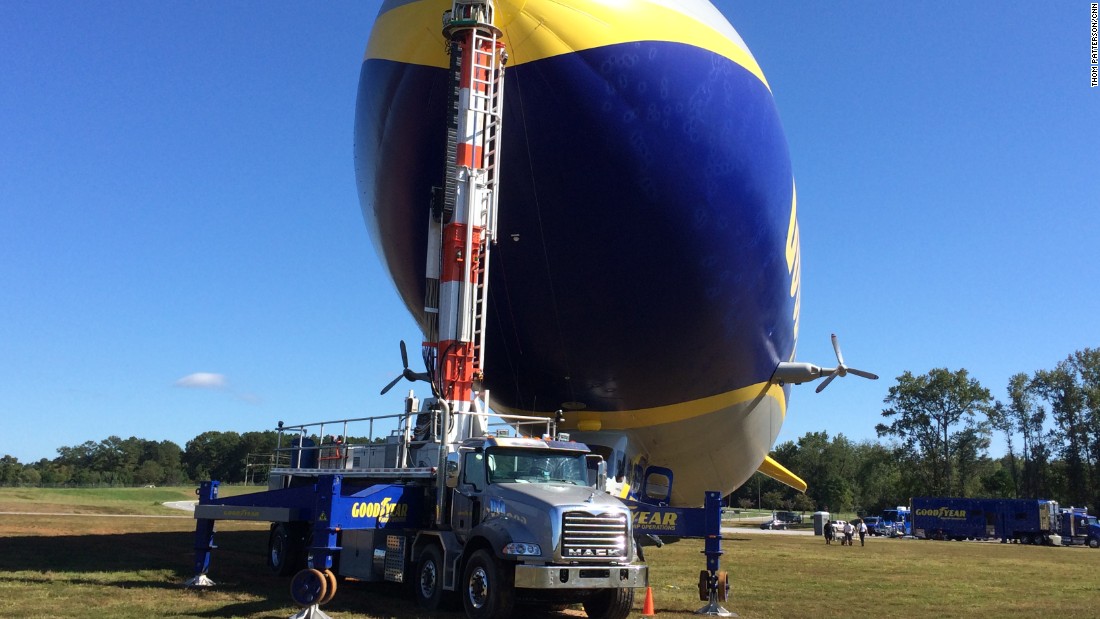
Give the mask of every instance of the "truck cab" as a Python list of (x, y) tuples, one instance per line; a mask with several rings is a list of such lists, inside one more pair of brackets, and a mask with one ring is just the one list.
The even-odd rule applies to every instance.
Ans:
[[(433, 611), (439, 594), (430, 586), (435, 572), (445, 574), (449, 565), (463, 564), (462, 577), (444, 584), (444, 588), (460, 590), (468, 613), (485, 607), (487, 616), (508, 616), (514, 597), (557, 604), (582, 602), (589, 615), (610, 618), (627, 616), (632, 606), (634, 589), (647, 585), (647, 567), (637, 559), (631, 532), (631, 516), (628, 507), (602, 490), (606, 470), (601, 458), (592, 455), (582, 443), (548, 439), (488, 436), (463, 440), (458, 450), (448, 455), (446, 465), (446, 485), (449, 491), (449, 531), (422, 533), (421, 538), (437, 538), (439, 547), (429, 550), (435, 541), (417, 540), (418, 570), (413, 579), (421, 606)], [(443, 565), (433, 565), (423, 557), (437, 557)]]
[(1087, 508), (1075, 508), (1071, 507), (1062, 510), (1062, 516), (1061, 531), (1064, 544), (1086, 544), (1091, 548), (1100, 548), (1100, 522), (1096, 516), (1088, 514)]

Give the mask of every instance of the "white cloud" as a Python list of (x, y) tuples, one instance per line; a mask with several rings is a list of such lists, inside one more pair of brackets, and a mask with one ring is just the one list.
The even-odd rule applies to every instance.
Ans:
[(179, 379), (174, 383), (176, 387), (206, 389), (212, 389), (216, 390), (225, 389), (228, 385), (225, 375), (214, 373), (198, 372), (190, 374)]

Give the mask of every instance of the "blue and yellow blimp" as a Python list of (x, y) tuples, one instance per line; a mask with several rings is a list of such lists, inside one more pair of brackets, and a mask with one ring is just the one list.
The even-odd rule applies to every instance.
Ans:
[[(768, 81), (742, 39), (715, 7), (701, 0), (517, 0), (495, 2), (496, 21), (509, 56), (503, 101), (503, 132), (499, 168), (499, 218), (490, 276), (485, 380), (497, 412), (550, 415), (561, 409), (574, 437), (600, 447), (622, 494), (677, 505), (701, 504), (704, 490), (733, 491), (763, 465), (785, 415), (789, 389), (770, 380), (778, 364), (793, 358), (799, 323), (799, 252), (795, 189), (787, 144)], [(452, 3), (438, 0), (388, 0), (379, 11), (363, 61), (355, 121), (355, 162), (361, 205), (372, 239), (407, 307), (423, 326), (427, 221), (432, 188), (443, 183), (450, 80), (447, 42), (441, 31), (441, 17)]]

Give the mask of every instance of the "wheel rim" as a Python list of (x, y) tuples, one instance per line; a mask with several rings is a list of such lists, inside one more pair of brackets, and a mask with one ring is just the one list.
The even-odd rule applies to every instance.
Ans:
[(285, 538), (277, 537), (270, 550), (270, 558), (273, 566), (278, 567), (282, 565), (282, 558), (284, 553), (283, 546), (285, 543)]
[(484, 607), (488, 600), (489, 588), (489, 582), (488, 575), (483, 567), (479, 566), (472, 571), (470, 577), (468, 585), (468, 597), (472, 606), (477, 609)]
[(420, 575), (419, 583), (422, 597), (427, 599), (432, 597), (436, 588), (437, 578), (436, 566), (434, 562), (428, 560), (423, 566)]

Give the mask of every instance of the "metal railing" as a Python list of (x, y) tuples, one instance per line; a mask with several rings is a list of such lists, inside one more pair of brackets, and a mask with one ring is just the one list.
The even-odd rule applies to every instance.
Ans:
[(345, 469), (378, 468), (380, 459), (383, 467), (408, 467), (410, 451), (428, 445), (440, 446), (447, 441), (455, 448), (466, 436), (453, 436), (457, 418), (464, 416), (484, 420), (484, 427), (497, 430), (493, 434), (514, 430), (518, 436), (531, 437), (556, 436), (556, 421), (548, 417), (472, 412), (451, 413), (449, 427), (441, 428), (444, 416), (441, 410), (434, 410), (286, 425), (280, 422), (277, 431), (277, 443), (271, 462), (271, 468), (316, 469)]

